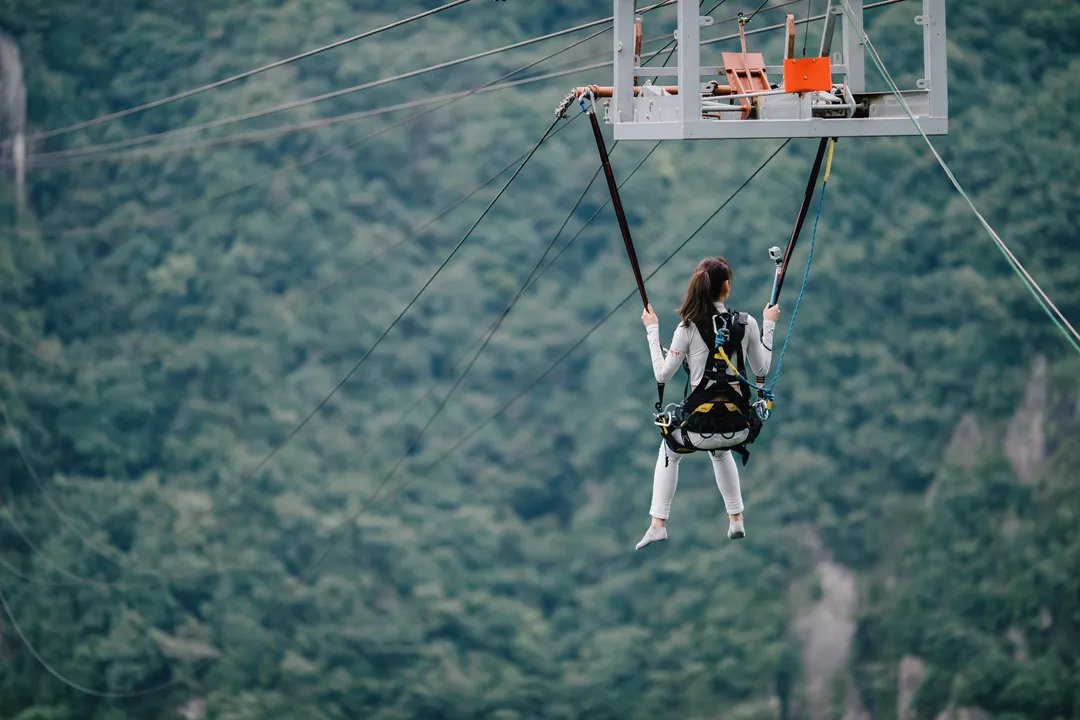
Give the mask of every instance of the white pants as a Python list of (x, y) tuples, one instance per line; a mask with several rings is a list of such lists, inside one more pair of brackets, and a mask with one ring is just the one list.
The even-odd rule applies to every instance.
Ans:
[[(703, 450), (708, 450), (716, 482), (724, 501), (727, 514), (734, 515), (743, 512), (743, 504), (738, 469), (730, 450), (725, 449), (741, 443), (746, 438), (747, 430), (726, 438), (720, 435), (703, 436), (696, 433), (687, 434), (692, 445)], [(679, 462), (684, 456), (670, 451), (665, 442), (661, 441), (658, 458), (654, 474), (652, 498), (650, 513), (652, 517), (666, 520), (669, 516), (672, 502), (677, 487)]]

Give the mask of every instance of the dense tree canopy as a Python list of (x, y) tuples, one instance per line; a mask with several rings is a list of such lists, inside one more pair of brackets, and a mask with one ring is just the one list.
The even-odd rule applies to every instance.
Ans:
[[(971, 707), (1001, 718), (1080, 717), (1079, 363), (916, 138), (841, 141), (821, 221), (812, 275), (778, 388), (778, 407), (743, 474), (749, 538), (728, 543), (723, 507), (702, 457), (687, 458), (666, 544), (632, 552), (646, 522), (656, 444), (646, 347), (635, 303), (627, 303), (491, 425), (460, 441), (532, 382), (634, 288), (610, 210), (596, 182), (557, 241), (548, 268), (523, 295), (428, 430), (416, 440), (488, 329), (515, 295), (597, 168), (587, 125), (578, 119), (547, 141), (427, 291), (310, 423), (288, 435), (365, 355), (493, 198), (509, 171), (434, 222), (430, 220), (533, 146), (569, 85), (606, 79), (607, 68), (469, 97), (432, 111), (408, 110), (250, 143), (178, 149), (191, 141), (371, 109), (489, 83), (570, 43), (581, 34), (198, 135), (30, 170), (22, 213), (9, 172), (0, 179), (0, 400), (5, 422), (0, 449), (0, 717), (21, 720), (147, 718), (655, 718), (929, 717)], [(1075, 162), (1080, 5), (1070, 0), (1029, 3), (949, 3), (952, 132), (936, 143), (980, 208), (1069, 317), (1080, 318), (1080, 166)], [(179, 3), (0, 0), (0, 26), (18, 45), (25, 74), (28, 132), (57, 128), (190, 88), (432, 7), (434, 3), (315, 0)], [(596, 19), (610, 13), (610, 2), (472, 2), (428, 19), (181, 101), (76, 133), (30, 142), (32, 154), (122, 141), (345, 88)], [(736, 268), (733, 305), (758, 314), (773, 272), (765, 250), (787, 238), (816, 142), (796, 139), (649, 284), (667, 337), (687, 275), (700, 256), (724, 253)], [(661, 143), (623, 189), (643, 267), (651, 272), (780, 144), (775, 141)], [(920, 59), (913, 1), (868, 14), (868, 27), (900, 78), (913, 79)], [(834, 631), (812, 619), (833, 607), (852, 577), (851, 641), (828, 674), (809, 637)], [(522, 78), (607, 58), (611, 36), (601, 35), (523, 73)], [(58, 682), (38, 660), (73, 682), (108, 694), (166, 685), (133, 700), (93, 697)], [(620, 142), (611, 157), (624, 178), (652, 144)], [(672, 11), (647, 15), (646, 37), (671, 37)], [(918, 665), (920, 681), (906, 694), (901, 659)], [(779, 331), (784, 333), (801, 272), (793, 272)], [(753, 40), (771, 55), (777, 38)], [(758, 3), (727, 3), (731, 15)]]

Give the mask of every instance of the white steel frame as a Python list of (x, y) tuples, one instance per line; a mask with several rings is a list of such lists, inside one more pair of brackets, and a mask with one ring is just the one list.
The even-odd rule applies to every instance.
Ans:
[[(701, 89), (708, 80), (724, 81), (722, 68), (701, 66), (701, 27), (712, 20), (699, 17), (699, 0), (678, 0), (677, 68), (639, 67), (635, 54), (635, 0), (614, 0), (614, 88), (606, 119), (613, 125), (615, 140), (727, 139), (876, 136), (907, 136), (920, 134), (891, 92), (866, 92), (864, 49), (859, 37), (865, 0), (829, 0), (819, 56), (829, 56), (836, 24), (840, 23), (842, 50), (832, 55), (834, 83), (843, 83), (865, 111), (866, 117), (810, 117), (742, 120), (736, 113), (725, 113), (722, 120), (703, 117)], [(922, 0), (922, 13), (913, 20), (923, 29), (924, 75), (913, 88), (902, 91), (922, 130), (929, 135), (943, 135), (948, 133), (948, 90), (946, 44), (946, 0)], [(696, 88), (700, 92), (681, 92), (674, 96), (654, 92), (634, 97), (635, 76), (677, 75), (679, 88)], [(841, 3), (845, 3), (859, 24), (853, 28)]]

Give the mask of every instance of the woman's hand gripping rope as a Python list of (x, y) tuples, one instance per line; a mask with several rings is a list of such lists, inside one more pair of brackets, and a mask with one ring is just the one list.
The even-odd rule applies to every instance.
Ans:
[(659, 326), (658, 316), (654, 312), (650, 302), (643, 311), (641, 318), (644, 326), (647, 328), (651, 326)]

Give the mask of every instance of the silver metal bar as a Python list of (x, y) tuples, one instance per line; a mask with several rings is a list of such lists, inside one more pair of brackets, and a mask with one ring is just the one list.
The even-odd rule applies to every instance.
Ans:
[(824, 16), (825, 22), (822, 38), (819, 51), (819, 57), (826, 57), (831, 55), (831, 51), (836, 22), (842, 11), (841, 3), (845, 0), (830, 0)]
[[(700, 40), (699, 7), (697, 0), (679, 0), (678, 9), (678, 83), (681, 88), (697, 88), (700, 83)], [(681, 92), (678, 99), (679, 117), (684, 122), (700, 120), (701, 115), (701, 95), (695, 92)]]
[[(654, 67), (648, 66), (635, 68), (635, 74), (639, 76), (677, 76), (679, 73), (679, 68), (674, 66), (668, 67), (662, 67), (658, 66)], [(722, 74), (724, 69), (719, 66), (700, 66), (699, 71), (701, 76)]]
[[(906, 116), (879, 118), (869, 122), (865, 119), (847, 118), (828, 118), (771, 120), (734, 120), (730, 121), (704, 120), (686, 123), (674, 122), (635, 123), (615, 127), (616, 140), (735, 139), (857, 137), (918, 136), (915, 125)], [(920, 117), (917, 122), (928, 135), (947, 134), (948, 120)]]
[(781, 88), (777, 90), (760, 91), (738, 94), (733, 94), (720, 96), (720, 99), (735, 99), (761, 97), (765, 96), (784, 95), (789, 93)]
[(842, 19), (842, 37), (843, 57), (847, 70), (845, 74), (845, 82), (854, 93), (865, 93), (865, 51), (859, 34), (863, 26), (863, 0), (839, 0), (847, 3), (852, 17), (856, 18), (857, 24), (853, 26), (850, 18), (845, 15)]
[[(738, 34), (701, 40), (698, 0), (673, 0), (677, 5), (678, 67), (651, 68), (641, 63), (658, 52), (649, 53), (626, 67), (619, 66), (619, 94), (610, 102), (616, 140), (792, 138), (911, 136), (918, 131), (902, 111), (903, 107), (891, 93), (867, 93), (865, 89), (865, 60), (860, 21), (865, 12), (905, 0), (828, 0), (826, 14), (797, 20), (797, 25), (821, 20), (826, 27), (821, 39), (821, 52), (831, 60), (834, 85), (843, 85), (836, 96), (820, 95), (801, 99), (797, 106), (786, 99), (783, 90), (769, 90), (722, 97), (696, 91), (708, 77), (722, 81), (723, 68), (701, 65), (701, 59), (716, 60), (701, 50), (703, 46), (738, 39)], [(924, 12), (915, 21), (923, 27), (925, 76), (918, 81), (918, 89), (902, 91), (922, 130), (931, 136), (948, 133), (945, 57), (944, 0), (919, 0)], [(633, 76), (659, 76), (687, 91), (674, 96), (632, 97), (630, 87)], [(744, 109), (739, 103), (744, 98), (778, 96), (762, 102), (762, 118), (736, 120)], [(627, 28), (632, 26), (634, 0), (613, 0), (617, 9), (625, 14)], [(748, 30), (747, 36), (785, 28), (785, 23)], [(630, 46), (630, 35), (620, 33), (623, 48)], [(767, 67), (770, 75), (783, 71), (779, 65)], [(866, 117), (855, 117), (863, 107)], [(620, 60), (616, 44), (616, 62)]]
[(722, 104), (703, 104), (703, 112), (737, 112), (741, 113), (744, 108), (740, 105), (728, 105), (720, 103)]
[(635, 0), (615, 0), (614, 9), (614, 50), (613, 111), (616, 123), (633, 122), (634, 70), (637, 61), (634, 56), (635, 38)]
[(930, 93), (930, 116), (934, 118), (948, 118), (948, 85), (946, 29), (946, 0), (923, 0), (924, 58), (925, 87)]

